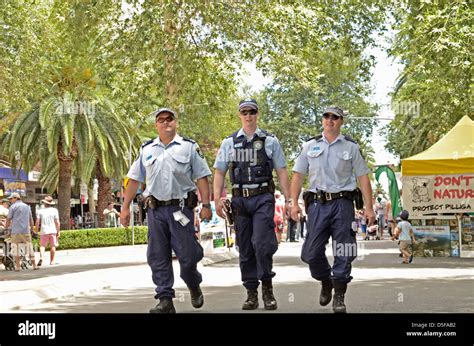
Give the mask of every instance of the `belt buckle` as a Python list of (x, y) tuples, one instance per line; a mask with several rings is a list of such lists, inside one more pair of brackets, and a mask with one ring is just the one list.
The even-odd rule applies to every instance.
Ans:
[(332, 199), (331, 193), (325, 192), (325, 197), (326, 201), (331, 201)]
[(243, 188), (242, 191), (243, 197), (249, 197), (249, 189), (247, 188)]

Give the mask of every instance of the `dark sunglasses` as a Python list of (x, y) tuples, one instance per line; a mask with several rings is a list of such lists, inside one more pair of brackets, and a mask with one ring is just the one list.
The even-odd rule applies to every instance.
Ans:
[(244, 116), (251, 115), (256, 115), (257, 113), (257, 111), (255, 110), (243, 110), (245, 111), (240, 111), (240, 114)]
[(333, 114), (325, 113), (327, 114), (323, 114), (323, 118), (326, 119), (330, 119), (334, 121), (336, 121), (340, 119), (341, 117), (337, 115)]
[(156, 121), (161, 124), (165, 122), (169, 123), (173, 121), (174, 119), (175, 121), (174, 117), (170, 116), (169, 116), (165, 118), (157, 118)]

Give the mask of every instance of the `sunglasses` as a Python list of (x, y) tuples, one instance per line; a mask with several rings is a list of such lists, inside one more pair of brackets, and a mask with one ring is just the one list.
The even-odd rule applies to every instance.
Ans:
[(334, 121), (336, 121), (340, 119), (341, 117), (337, 115), (333, 114), (331, 114), (325, 113), (327, 114), (323, 114), (323, 118), (326, 119), (330, 119)]
[(256, 115), (257, 113), (257, 111), (255, 110), (243, 110), (245, 111), (240, 111), (240, 114), (244, 116), (251, 115)]
[(165, 118), (157, 118), (156, 121), (161, 124), (165, 122), (169, 123), (173, 121), (174, 119), (175, 121), (174, 117), (170, 116), (169, 116)]

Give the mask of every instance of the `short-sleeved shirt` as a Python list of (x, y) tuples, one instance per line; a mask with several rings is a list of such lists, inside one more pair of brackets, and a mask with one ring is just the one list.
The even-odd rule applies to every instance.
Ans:
[(40, 220), (40, 226), (41, 230), (40, 233), (41, 235), (52, 234), (56, 234), (57, 232), (55, 221), (59, 222), (59, 214), (57, 209), (52, 207), (48, 207), (46, 208), (40, 209), (37, 214), (37, 220)]
[(11, 226), (11, 234), (30, 234), (30, 218), (32, 218), (31, 208), (26, 204), (19, 200), (11, 205), (9, 209), (8, 219), (12, 219)]
[[(259, 128), (257, 128), (253, 136), (250, 140), (257, 136), (261, 138), (265, 137), (265, 151), (269, 159), (271, 159), (275, 169), (284, 168), (287, 166), (285, 157), (279, 141), (276, 137), (269, 134)], [(224, 173), (226, 173), (234, 157), (234, 140), (231, 135), (223, 140), (219, 150), (213, 167)], [(246, 135), (242, 127), (237, 134), (237, 138)], [(258, 184), (250, 184), (248, 185), (244, 184), (243, 188), (253, 188), (259, 186)]]
[(152, 195), (159, 200), (167, 201), (173, 199), (181, 199), (186, 198), (188, 192), (196, 190), (195, 180), (211, 175), (211, 172), (196, 142), (182, 137), (177, 134), (171, 142), (167, 145), (163, 144), (157, 136), (157, 138), (142, 145), (138, 159), (132, 165), (127, 176), (131, 179), (147, 184), (143, 196), (147, 196)]
[(309, 174), (309, 191), (316, 192), (316, 189), (333, 193), (343, 191), (353, 191), (357, 186), (356, 178), (368, 174), (370, 171), (360, 152), (359, 145), (340, 134), (332, 143), (328, 143), (323, 134), (304, 143), (302, 150), (296, 160), (293, 171), (306, 175)]
[(408, 221), (402, 220), (404, 221), (399, 222), (397, 226), (400, 230), (399, 239), (400, 240), (411, 242), (410, 230), (414, 231), (413, 230), (411, 225)]

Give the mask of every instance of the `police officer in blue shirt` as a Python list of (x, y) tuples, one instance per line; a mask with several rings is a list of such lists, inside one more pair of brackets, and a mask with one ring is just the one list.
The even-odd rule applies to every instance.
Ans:
[[(272, 173), (275, 168), (285, 198), (289, 198), (289, 184), (285, 158), (279, 142), (277, 138), (258, 127), (258, 105), (254, 99), (240, 101), (239, 112), (242, 128), (223, 140), (215, 161), (214, 196), (221, 196), (224, 186), (225, 174), (229, 169), (232, 186), (232, 208), (236, 233), (236, 243), (239, 248), (239, 258), (242, 282), (247, 291), (247, 298), (242, 307), (243, 310), (252, 310), (258, 308), (258, 293), (259, 279), (262, 283), (262, 296), (265, 310), (277, 310), (277, 303), (273, 294), (272, 278), (276, 275), (272, 270), (273, 256), (278, 247), (277, 240), (274, 230), (274, 212), (275, 208), (274, 185)], [(225, 218), (222, 200), (216, 199), (216, 212), (220, 217)]]
[(209, 202), (209, 183), (207, 178), (211, 172), (196, 142), (190, 139), (179, 136), (176, 131), (178, 121), (175, 111), (163, 107), (156, 112), (155, 125), (159, 136), (141, 145), (139, 158), (134, 162), (128, 174), (129, 181), (125, 195), (120, 219), (122, 226), (128, 226), (130, 219), (130, 204), (135, 196), (140, 183), (146, 183), (146, 188), (143, 194), (146, 198), (148, 225), (148, 238), (147, 259), (152, 271), (152, 278), (156, 288), (155, 299), (159, 299), (159, 303), (149, 311), (153, 313), (176, 313), (172, 299), (176, 296), (173, 288), (174, 280), (172, 261), (172, 250), (174, 250), (180, 264), (180, 276), (190, 289), (192, 307), (200, 308), (204, 302), (200, 284), (203, 278), (197, 269), (197, 264), (203, 257), (203, 249), (197, 240), (194, 227), (194, 208), (197, 204), (196, 185), (199, 190), (203, 205), (200, 215), (201, 220), (210, 220), (212, 216), (211, 206)]
[[(357, 197), (357, 179), (366, 207), (366, 216), (369, 220), (369, 225), (375, 221), (375, 215), (372, 205), (372, 189), (368, 175), (369, 170), (360, 152), (358, 144), (348, 137), (340, 134), (340, 130), (343, 123), (344, 111), (338, 107), (329, 107), (324, 110), (322, 122), (323, 128), (322, 134), (305, 142), (293, 168), (293, 175), (291, 185), (291, 216), (294, 220), (298, 220), (301, 209), (296, 202), (300, 192), (304, 176), (309, 174), (309, 190), (304, 194), (307, 211), (307, 237), (303, 245), (301, 257), (303, 261), (309, 265), (311, 276), (315, 279), (322, 282), (322, 288), (320, 296), (320, 305), (324, 306), (330, 303), (332, 296), (332, 289), (334, 288), (333, 310), (337, 313), (345, 313), (344, 295), (348, 284), (351, 280), (351, 263), (357, 256), (355, 234), (352, 229), (352, 223), (354, 219), (354, 210), (353, 199)], [(325, 248), (331, 235), (333, 244), (334, 265), (331, 267), (325, 254)]]

